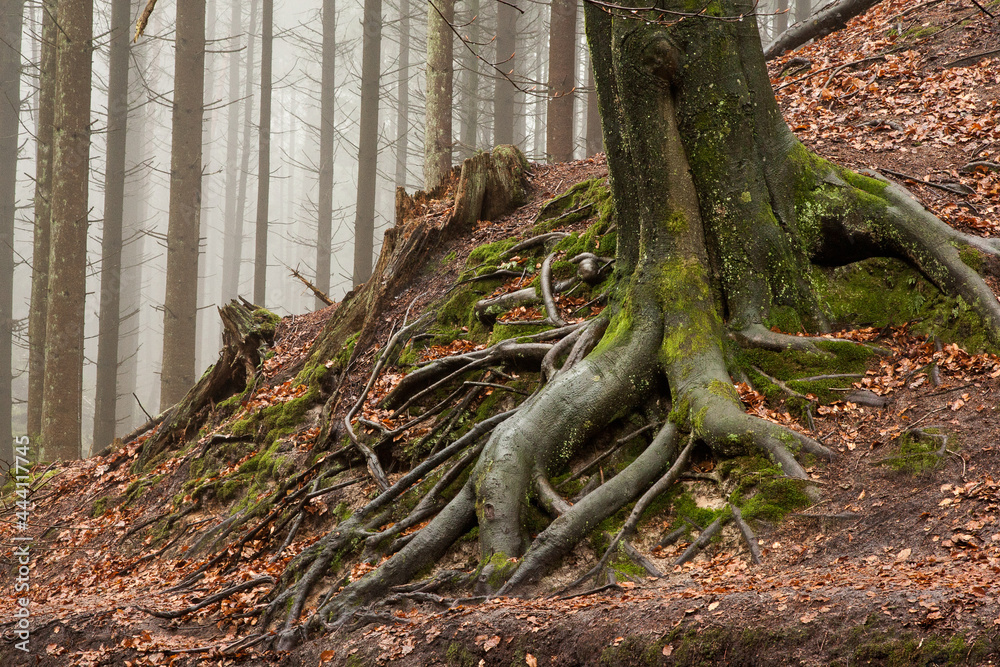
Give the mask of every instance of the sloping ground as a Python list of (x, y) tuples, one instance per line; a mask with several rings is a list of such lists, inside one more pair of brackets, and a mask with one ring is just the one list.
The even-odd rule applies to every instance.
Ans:
[[(623, 572), (622, 582), (568, 598), (499, 599), (478, 606), (431, 595), (398, 598), (360, 618), (368, 624), (317, 639), (283, 657), (240, 642), (255, 631), (250, 612), (289, 563), (342, 515), (376, 492), (363, 467), (345, 471), (325, 494), (304, 499), (290, 493), (316, 464), (322, 405), (307, 400), (311, 386), (299, 381), (308, 351), (333, 308), (280, 322), (260, 386), (227, 405), (212, 406), (214, 418), (189, 447), (157, 461), (140, 477), (130, 471), (146, 435), (101, 458), (35, 471), (28, 516), (7, 509), (0, 540), (30, 534), (30, 656), (16, 650), (17, 559), (5, 561), (4, 595), (0, 600), (3, 664), (95, 665), (102, 664), (528, 664), (994, 664), (1000, 651), (1000, 483), (1000, 418), (997, 414), (1000, 362), (921, 335), (928, 322), (899, 322), (841, 334), (889, 348), (893, 354), (873, 361), (864, 377), (838, 377), (826, 383), (825, 394), (846, 398), (805, 411), (787, 369), (771, 357), (754, 360), (760, 373), (779, 380), (766, 397), (740, 386), (749, 411), (789, 424), (792, 404), (799, 405), (802, 425), (841, 455), (834, 463), (809, 469), (823, 500), (777, 520), (789, 507), (758, 512), (756, 523), (765, 563), (750, 566), (743, 544), (731, 533), (683, 567), (671, 565), (688, 544), (657, 545), (681, 520), (703, 527), (718, 494), (716, 462), (703, 452), (684, 488), (701, 505), (650, 514), (635, 545), (665, 577)], [(1000, 88), (1000, 60), (987, 58), (961, 68), (942, 65), (998, 47), (998, 25), (969, 2), (884, 3), (843, 31), (774, 63), (774, 83), (792, 127), (817, 152), (854, 167), (880, 167), (924, 181), (903, 180), (930, 208), (953, 224), (986, 235), (1000, 234), (1000, 186), (996, 91)], [(375, 343), (384, 345), (394, 324), (447, 294), (476, 248), (505, 238), (529, 236), (544, 202), (606, 171), (600, 159), (532, 168), (529, 205), (439, 249), (422, 274), (396, 296)], [(225, 517), (252, 518), (204, 574), (178, 592), (169, 591), (199, 569)], [(361, 397), (378, 345), (359, 355), (339, 388), (339, 414)], [(914, 283), (881, 295), (861, 295), (851, 303), (863, 315), (865, 299), (934, 299)], [(589, 568), (601, 554), (583, 546), (560, 573), (566, 582)], [(277, 406), (288, 423), (271, 437), (252, 416)], [(589, 209), (560, 219), (564, 231), (582, 231), (598, 213)], [(423, 351), (424, 356), (467, 350), (470, 341), (441, 339)], [(476, 561), (472, 544), (448, 556), (447, 566), (460, 568)], [(276, 512), (298, 504), (304, 519), (297, 531)], [(451, 204), (447, 198), (429, 202), (424, 217), (444, 216)], [(779, 73), (793, 56), (807, 58), (812, 69)], [(373, 392), (382, 397), (400, 377), (387, 372)], [(362, 416), (391, 424), (371, 399)], [(575, 295), (561, 303), (565, 317), (583, 305)], [(358, 562), (349, 575), (355, 579), (370, 567)], [(155, 616), (201, 606), (175, 618)], [(29, 529), (19, 534), (15, 521), (23, 517)], [(521, 283), (512, 280), (495, 291), (509, 291)], [(241, 474), (252, 460), (257, 474)], [(526, 307), (516, 319), (536, 316)]]

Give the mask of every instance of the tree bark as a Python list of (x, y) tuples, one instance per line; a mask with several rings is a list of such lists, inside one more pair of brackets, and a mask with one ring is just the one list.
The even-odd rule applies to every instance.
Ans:
[(429, 191), (437, 187), (450, 171), (452, 166), (453, 40), (451, 25), (454, 21), (454, 0), (434, 0), (428, 3), (427, 53), (425, 123), (424, 190)]
[(0, 98), (0, 158), (6, 166), (0, 177), (0, 460), (12, 465), (14, 460), (11, 418), (12, 394), (13, 290), (14, 264), (13, 246), (16, 209), (16, 182), (19, 151), (19, 131), (21, 100), (20, 82), (21, 68), (21, 42), (24, 0), (14, 0), (4, 4), (0, 13)]
[[(477, 136), (479, 127), (479, 61), (474, 52), (464, 46), (460, 49), (463, 74), (461, 116), (460, 155), (461, 159), (466, 159), (475, 154), (477, 147)], [(463, 21), (468, 31), (468, 39), (471, 45), (480, 44), (480, 5), (479, 0), (469, 0), (467, 14)]]
[(549, 162), (564, 162), (573, 160), (573, 138), (575, 87), (577, 4), (574, 0), (552, 0), (549, 39), (549, 54), (548, 99), (546, 129), (546, 152)]
[[(494, 146), (514, 143), (514, 115), (516, 87), (509, 80), (498, 76), (494, 80), (493, 115), (494, 128), (493, 141)], [(496, 58), (499, 67), (506, 72), (512, 72), (516, 64), (516, 56), (515, 49), (518, 11), (508, 3), (497, 3)]]
[[(336, 48), (336, 0), (324, 0), (322, 11), (322, 58), (320, 126), (320, 150), (318, 208), (318, 224), (316, 248), (316, 288), (321, 292), (328, 295), (330, 291), (333, 195), (335, 116), (336, 95), (335, 82)], [(325, 303), (317, 296), (315, 305), (317, 309), (325, 307)]]
[[(813, 39), (817, 39), (843, 28), (850, 19), (864, 13), (882, 0), (840, 0), (836, 4), (829, 6), (810, 16), (803, 18), (797, 16), (798, 23), (779, 33), (777, 37), (765, 50), (765, 59), (770, 60), (788, 51), (793, 50)], [(797, 8), (802, 0), (797, 0)]]
[[(684, 464), (676, 444), (678, 431), (710, 448), (720, 458), (758, 453), (772, 461), (787, 477), (806, 485), (809, 476), (796, 458), (800, 453), (829, 458), (833, 452), (808, 436), (747, 413), (729, 373), (740, 365), (740, 347), (818, 354), (829, 340), (779, 333), (768, 326), (777, 310), (791, 311), (811, 333), (828, 330), (827, 314), (816, 290), (825, 269), (876, 256), (902, 259), (947, 293), (959, 295), (979, 317), (993, 345), (1000, 345), (1000, 302), (971, 265), (1000, 263), (1000, 240), (964, 235), (948, 227), (895, 185), (837, 167), (804, 149), (784, 122), (770, 86), (751, 0), (713, 0), (706, 8), (712, 15), (685, 21), (660, 20), (665, 12), (690, 12), (690, 0), (664, 0), (654, 11), (635, 0), (635, 11), (609, 12), (588, 3), (587, 28), (603, 121), (616, 233), (615, 284), (607, 307), (573, 347), (608, 320), (599, 344), (574, 366), (568, 363), (551, 379), (504, 418), (481, 449), (466, 450), (476, 461), (468, 480), (416, 536), (366, 576), (328, 595), (307, 628), (346, 622), (359, 607), (384, 596), (438, 559), (475, 519), (479, 529), (481, 584), (506, 595), (541, 575), (594, 530), (593, 526), (644, 493), (670, 463), (670, 481)], [(527, 526), (526, 500), (591, 436), (661, 392), (670, 392), (669, 421), (640, 455), (540, 532)], [(353, 318), (378, 323), (378, 306), (390, 302), (405, 277), (399, 257), (419, 257), (437, 222), (422, 218), (387, 234), (383, 280), (372, 280), (338, 311), (314, 353), (320, 360), (338, 352)], [(293, 605), (284, 591), (273, 599), (269, 609), (290, 609), (279, 645), (285, 649), (295, 634), (291, 629), (314, 585), (355, 539), (369, 537), (368, 514), (394, 498), (391, 488), (296, 558), (284, 580), (298, 579)], [(457, 374), (492, 363), (488, 352), (481, 358), (464, 357), (416, 371), (402, 382), (440, 389), (434, 374), (453, 375), (447, 365), (458, 362)], [(355, 350), (365, 350), (366, 330), (362, 329)], [(417, 207), (402, 194), (399, 210)], [(466, 221), (457, 204), (451, 223)], [(472, 445), (459, 439), (447, 447)]]
[(270, 179), (271, 110), (272, 92), (273, 0), (263, 0), (262, 9), (261, 70), (260, 84), (261, 88), (260, 117), (258, 128), (259, 147), (255, 245), (254, 282), (254, 302), (263, 307), (267, 303), (266, 285), (268, 250), (268, 226)]
[(243, 105), (245, 122), (242, 145), (244, 157), (240, 163), (240, 106), (239, 102), (240, 64), (240, 37), (243, 29), (241, 0), (232, 0), (230, 29), (232, 38), (228, 77), (227, 140), (225, 222), (222, 268), (221, 301), (225, 303), (238, 296), (243, 237), (243, 217), (250, 125), (249, 119), (252, 108), (252, 98), (249, 91), (252, 79), (256, 1), (251, 4), (250, 29), (248, 33), (246, 85), (248, 89)]
[(355, 228), (353, 282), (356, 287), (366, 282), (372, 274), (372, 264), (378, 147), (379, 88), (381, 49), (382, 0), (365, 0), (363, 26), (362, 67), (360, 121), (359, 157)]
[(205, 0), (178, 0), (176, 21), (175, 70), (172, 123), (171, 169), (166, 286), (164, 306), (164, 337), (162, 358), (160, 407), (162, 411), (179, 401), (195, 382), (195, 362), (197, 295), (202, 169), (202, 129), (204, 116)]
[(90, 142), (90, 116), (93, 0), (59, 1), (56, 46), (56, 76), (53, 163), (60, 167), (53, 173), (51, 203), (51, 235), (45, 346), (45, 362), (41, 433), (43, 455), (49, 459), (78, 459), (81, 454), (82, 381), (86, 283), (86, 260)]
[(588, 157), (597, 154), (603, 150), (603, 141), (599, 106), (597, 93), (593, 75), (593, 67), (588, 69), (588, 85), (589, 91), (587, 95), (586, 140), (586, 153)]
[[(123, 213), (122, 278), (121, 283), (119, 361), (117, 418), (123, 431), (130, 431), (148, 418), (140, 411), (134, 394), (138, 391), (138, 372), (140, 356), (144, 356), (144, 348), (140, 345), (141, 309), (144, 303), (143, 286), (145, 235), (143, 227), (148, 208), (149, 188), (145, 172), (141, 169), (149, 110), (143, 103), (146, 91), (137, 82), (135, 71), (129, 76), (132, 86), (130, 108), (135, 109), (130, 115), (126, 137), (126, 172), (133, 175), (125, 190)], [(148, 58), (138, 49), (130, 65), (138, 72), (143, 72)]]
[(129, 41), (131, 29), (130, 0), (114, 0), (112, 4), (110, 43), (108, 96), (107, 154), (105, 172), (105, 197), (101, 269), (101, 291), (93, 443), (96, 451), (113, 441), (116, 426), (117, 388), (118, 373), (122, 252), (126, 143), (129, 102)]
[(397, 81), (397, 98), (395, 168), (395, 188), (406, 187), (407, 183), (407, 168), (409, 149), (409, 141), (410, 105), (409, 100), (410, 70), (410, 7), (409, 0), (400, 0), (399, 43), (399, 71)]
[(30, 438), (36, 438), (41, 431), (45, 357), (45, 336), (48, 294), (49, 257), (51, 238), (52, 157), (54, 138), (54, 109), (56, 74), (56, 16), (58, 9), (58, 0), (44, 0), (42, 7), (42, 40), (39, 71), (38, 113), (36, 128), (36, 164), (34, 202), (34, 227), (32, 261), (31, 308), (29, 316), (29, 382), (27, 432)]
[(812, 12), (812, 0), (795, 0), (796, 18), (796, 22), (802, 22), (807, 20), (810, 16)]

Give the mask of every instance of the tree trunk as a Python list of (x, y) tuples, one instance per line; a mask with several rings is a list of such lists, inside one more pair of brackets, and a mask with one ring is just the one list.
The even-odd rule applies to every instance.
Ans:
[(267, 302), (266, 285), (268, 250), (268, 224), (270, 181), (270, 153), (272, 82), (273, 0), (263, 0), (262, 8), (261, 73), (260, 85), (261, 89), (259, 132), (258, 175), (255, 246), (254, 281), (254, 302), (263, 307)]
[[(499, 76), (494, 79), (494, 97), (493, 101), (494, 123), (493, 145), (514, 144), (514, 113), (516, 88), (509, 80)], [(515, 66), (516, 23), (518, 14), (516, 8), (507, 3), (498, 3), (497, 8), (496, 50), (498, 66), (505, 72), (512, 72)]]
[(409, 117), (410, 105), (409, 100), (410, 70), (410, 9), (409, 0), (400, 0), (399, 10), (400, 14), (399, 29), (399, 69), (397, 81), (397, 99), (395, 167), (395, 188), (406, 187), (407, 183), (407, 172), (409, 133)]
[(589, 91), (587, 95), (586, 140), (586, 153), (588, 157), (597, 154), (603, 150), (603, 141), (599, 106), (597, 93), (594, 81), (593, 72), (593, 66), (588, 69), (588, 84)]
[(143, 303), (143, 256), (145, 245), (144, 223), (148, 209), (149, 187), (146, 175), (141, 169), (149, 109), (144, 105), (145, 91), (137, 82), (136, 72), (142, 72), (148, 59), (138, 49), (131, 64), (136, 70), (129, 76), (133, 87), (130, 106), (134, 110), (130, 115), (126, 137), (126, 172), (133, 174), (125, 190), (123, 218), (122, 276), (121, 285), (119, 362), (117, 418), (122, 431), (130, 431), (146, 420), (145, 415), (141, 415), (134, 393), (138, 391), (139, 360), (146, 352), (140, 344), (141, 310)]
[[(243, 28), (241, 11), (243, 4), (240, 0), (232, 0), (230, 29), (232, 44), (230, 48), (228, 79), (227, 134), (225, 225), (222, 266), (221, 302), (225, 303), (238, 296), (241, 253), (243, 239), (242, 226), (243, 197), (245, 193), (245, 176), (247, 165), (240, 169), (240, 106), (239, 102), (240, 64), (240, 38)], [(255, 13), (251, 8), (251, 29), (248, 35), (247, 60), (247, 83), (249, 87), (253, 56), (253, 25)], [(246, 155), (250, 123), (247, 119), (242, 154)], [(248, 120), (252, 105), (251, 98), (248, 94), (243, 105)]]
[(52, 170), (52, 156), (54, 137), (54, 107), (56, 76), (56, 16), (58, 9), (57, 0), (45, 0), (42, 9), (42, 25), (37, 124), (36, 129), (36, 165), (34, 203), (34, 227), (32, 261), (31, 307), (29, 317), (29, 383), (27, 433), (33, 440), (41, 431), (44, 382), (46, 317), (47, 313), (51, 214)]
[(164, 337), (161, 370), (161, 386), (160, 407), (162, 411), (179, 401), (195, 382), (195, 362), (197, 295), (202, 168), (202, 129), (204, 114), (205, 0), (178, 0), (176, 21), (175, 76), (172, 122), (171, 175), (167, 253), (166, 291), (164, 305)]
[(81, 453), (82, 384), (86, 284), (86, 261), (90, 141), (90, 114), (93, 0), (59, 0), (56, 48), (56, 74), (53, 163), (59, 166), (52, 179), (51, 212), (51, 236), (45, 346), (45, 360), (41, 434), (43, 453), (47, 459), (77, 459)]
[[(840, 0), (834, 4), (830, 5), (811, 15), (807, 14), (804, 18), (796, 16), (798, 23), (785, 31), (780, 31), (774, 42), (769, 45), (764, 52), (767, 60), (780, 56), (784, 52), (795, 49), (813, 39), (817, 39), (843, 28), (851, 18), (864, 13), (883, 0)], [(797, 0), (797, 7), (800, 7), (801, 0)]]
[(802, 22), (808, 19), (812, 12), (812, 0), (795, 0), (796, 17), (795, 17), (797, 22)]
[(378, 145), (379, 89), (381, 49), (381, 0), (364, 0), (361, 90), (358, 180), (355, 227), (353, 283), (356, 288), (371, 277), (374, 228), (374, 213), (376, 190)]
[(216, 246), (215, 235), (216, 223), (214, 213), (216, 206), (212, 186), (218, 168), (212, 163), (212, 152), (216, 142), (215, 131), (217, 109), (215, 93), (215, 65), (213, 61), (217, 16), (216, 0), (206, 0), (206, 43), (205, 86), (203, 95), (207, 116), (203, 125), (203, 170), (201, 207), (199, 229), (200, 242), (198, 288), (198, 309), (196, 319), (197, 342), (196, 355), (196, 369), (203, 369), (218, 352), (217, 320), (213, 317), (209, 306), (216, 303), (211, 294), (218, 281), (215, 275), (216, 262), (205, 260)]
[[(477, 149), (477, 136), (479, 127), (479, 61), (474, 52), (464, 46), (460, 49), (462, 66), (464, 72), (462, 89), (460, 155), (463, 160), (473, 156)], [(469, 0), (467, 14), (463, 22), (468, 32), (466, 36), (472, 46), (480, 43), (480, 0)]]
[(549, 54), (548, 99), (546, 129), (546, 152), (549, 162), (564, 162), (573, 160), (573, 137), (575, 86), (577, 4), (575, 0), (552, 0), (549, 39)]
[(775, 18), (775, 30), (774, 34), (775, 38), (783, 33), (787, 30), (789, 23), (788, 16), (789, 18), (789, 0), (777, 0), (777, 9), (778, 13)]
[[(324, 0), (322, 12), (322, 60), (320, 126), (320, 150), (318, 208), (318, 224), (316, 250), (316, 271), (315, 286), (321, 293), (330, 295), (333, 188), (335, 119), (334, 115), (336, 100), (335, 79), (336, 35), (336, 0)], [(325, 303), (317, 296), (316, 301), (316, 309), (325, 308)]]
[(13, 288), (14, 264), (13, 245), (16, 208), (16, 182), (19, 147), (18, 141), (21, 103), (20, 79), (21, 71), (21, 42), (24, 0), (14, 0), (4, 4), (0, 10), (0, 159), (7, 166), (0, 177), (0, 460), (10, 465), (14, 462), (11, 417), (12, 396)]
[(440, 0), (428, 4), (427, 53), (425, 120), (424, 190), (429, 191), (437, 187), (452, 168), (453, 44), (454, 40), (451, 25), (454, 20), (454, 0)]
[(131, 22), (130, 0), (114, 0), (112, 4), (108, 91), (107, 154), (105, 172), (105, 197), (101, 270), (101, 291), (93, 443), (95, 450), (99, 450), (112, 441), (115, 435), (118, 379), (121, 280), (126, 141), (129, 101), (129, 45)]
[[(557, 374), (515, 410), (486, 420), (496, 429), (482, 447), (465, 450), (473, 466), (467, 481), (418, 533), (368, 575), (331, 594), (312, 619), (309, 628), (347, 621), (357, 608), (386, 595), (435, 562), (470, 525), (477, 524), (484, 586), (501, 596), (519, 590), (549, 570), (600, 523), (664, 480), (669, 487), (687, 460), (677, 442), (680, 431), (711, 449), (719, 459), (756, 452), (770, 459), (787, 477), (807, 485), (809, 477), (797, 459), (799, 453), (829, 458), (833, 453), (810, 437), (747, 413), (729, 371), (740, 368), (742, 351), (757, 348), (822, 356), (839, 349), (863, 352), (850, 342), (780, 333), (772, 329), (773, 317), (792, 318), (809, 332), (827, 331), (829, 314), (817, 293), (827, 268), (877, 256), (903, 259), (943, 291), (960, 296), (978, 316), (993, 345), (1000, 345), (1000, 301), (970, 265), (995, 266), (1000, 262), (1000, 240), (964, 235), (943, 224), (897, 186), (838, 167), (806, 151), (785, 124), (771, 89), (750, 0), (713, 0), (702, 18), (660, 21), (664, 11), (689, 12), (691, 0), (665, 0), (652, 12), (636, 0), (636, 12), (605, 13), (599, 5), (587, 4), (587, 29), (601, 108), (617, 239), (614, 283), (608, 307), (594, 324), (598, 343), (584, 359)], [(527, 502), (587, 439), (663, 390), (670, 393), (669, 421), (636, 459), (573, 506), (561, 501), (561, 515), (540, 532), (528, 523)], [(333, 559), (367, 536), (365, 523), (395, 496), (391, 487), (295, 560), (288, 579), (299, 578), (279, 647), (284, 649), (295, 635), (292, 626), (318, 577), (326, 574)], [(409, 473), (416, 479), (440, 461), (430, 458)], [(489, 357), (465, 356), (451, 361), (488, 365)], [(270, 609), (286, 609), (287, 593), (275, 595)], [(544, 275), (553, 255), (542, 264), (542, 292), (546, 292)], [(333, 353), (323, 340), (318, 353)], [(606, 331), (596, 326), (609, 317)]]

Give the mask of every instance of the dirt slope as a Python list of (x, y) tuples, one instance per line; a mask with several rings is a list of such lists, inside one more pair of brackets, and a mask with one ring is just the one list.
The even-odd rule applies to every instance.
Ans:
[[(255, 631), (250, 612), (288, 562), (321, 535), (337, 515), (375, 490), (361, 469), (344, 488), (308, 503), (301, 531), (275, 559), (253, 538), (228, 552), (227, 558), (180, 594), (169, 591), (205, 560), (196, 538), (238, 507), (252, 514), (254, 503), (304, 468), (319, 432), (319, 410), (307, 409), (278, 445), (285, 461), (274, 464), (260, 486), (239, 487), (234, 472), (252, 455), (240, 430), (239, 415), (302, 398), (294, 377), (332, 308), (280, 322), (263, 382), (232, 416), (205, 429), (192, 449), (164, 459), (142, 477), (129, 472), (143, 439), (89, 460), (35, 471), (27, 531), (18, 532), (16, 498), (5, 494), (0, 541), (30, 534), (30, 654), (16, 649), (17, 562), (5, 549), (0, 616), (0, 660), (5, 665), (287, 664), (513, 665), (762, 664), (993, 664), (1000, 661), (1000, 414), (1000, 360), (919, 335), (920, 322), (844, 333), (891, 349), (860, 378), (845, 378), (840, 390), (873, 392), (859, 402), (844, 400), (816, 408), (809, 428), (840, 455), (834, 463), (809, 469), (822, 500), (777, 522), (757, 525), (765, 563), (751, 566), (741, 543), (731, 533), (684, 567), (670, 566), (687, 543), (658, 547), (669, 517), (653, 517), (636, 545), (666, 576), (628, 581), (569, 598), (495, 599), (480, 605), (401, 598), (360, 618), (361, 625), (313, 640), (287, 655), (239, 642)], [(949, 68), (956, 60), (1000, 48), (1000, 23), (965, 0), (923, 3), (887, 1), (849, 28), (772, 63), (774, 83), (791, 126), (813, 150), (854, 168), (879, 168), (914, 191), (929, 208), (954, 225), (988, 236), (1000, 231), (1000, 145), (997, 126), (1000, 58), (985, 58)], [(606, 176), (602, 158), (532, 168), (529, 205), (440, 249), (424, 274), (398, 296), (385, 321), (398, 322), (411, 303), (416, 311), (451, 288), (472, 249), (501, 238), (527, 235), (543, 203), (586, 179)], [(375, 348), (360, 358), (342, 387), (344, 406), (355, 401), (368, 378)], [(781, 396), (770, 401), (746, 388), (742, 393), (749, 410), (779, 421), (791, 419)], [(712, 496), (715, 461), (702, 455), (699, 477), (685, 481), (694, 496)], [(212, 593), (242, 587), (219, 602), (170, 620), (153, 614), (199, 605)], [(564, 568), (567, 578), (590, 566), (596, 556), (583, 547)], [(232, 454), (208, 474), (201, 454), (210, 446)], [(211, 502), (188, 502), (207, 484), (214, 490)], [(434, 201), (424, 215), (440, 215), (451, 203)], [(459, 567), (470, 555), (458, 552), (448, 558)], [(917, 427), (923, 440), (899, 436)]]

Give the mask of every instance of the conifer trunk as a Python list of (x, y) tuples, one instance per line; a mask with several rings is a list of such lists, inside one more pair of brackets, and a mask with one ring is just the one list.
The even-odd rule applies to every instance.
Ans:
[(41, 438), (44, 456), (48, 459), (75, 459), (81, 456), (82, 384), (86, 284), (86, 251), (87, 247), (93, 4), (91, 0), (59, 0), (56, 46), (56, 82), (54, 102), (54, 134), (53, 163), (59, 167), (53, 172), (51, 198), (51, 235), (48, 274), (48, 299), (46, 321), (44, 382), (42, 406)]
[(166, 291), (164, 305), (164, 338), (161, 371), (161, 387), (160, 406), (162, 411), (179, 401), (195, 382), (195, 364), (197, 293), (202, 172), (202, 130), (204, 115), (205, 22), (206, 0), (178, 0), (176, 21), (175, 68), (172, 124), (171, 177), (167, 255)]

